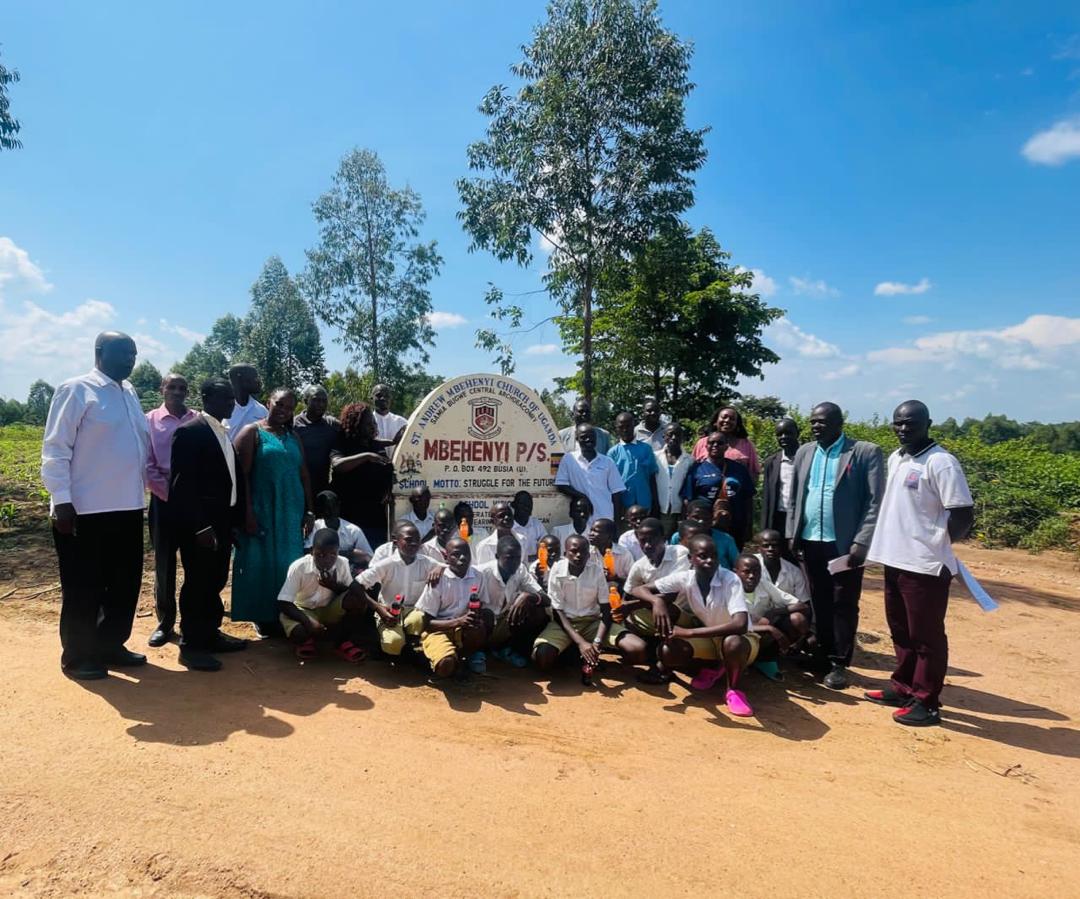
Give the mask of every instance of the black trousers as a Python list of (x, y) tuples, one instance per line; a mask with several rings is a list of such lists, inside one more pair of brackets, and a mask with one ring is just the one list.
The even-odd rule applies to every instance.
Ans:
[(834, 576), (827, 571), (828, 562), (844, 553), (840, 552), (835, 542), (802, 541), (801, 545), (810, 588), (815, 632), (821, 654), (827, 656), (831, 663), (846, 666), (851, 664), (859, 618), (859, 605), (863, 576), (863, 568), (841, 572)]
[(151, 542), (154, 548), (155, 568), (155, 606), (158, 625), (166, 629), (173, 629), (177, 616), (176, 584), (178, 537), (170, 512), (168, 503), (151, 494), (148, 515), (148, 525)]
[(76, 534), (64, 535), (53, 529), (53, 537), (58, 557), (62, 597), (60, 636), (63, 650), (61, 662), (64, 667), (101, 663), (108, 655), (121, 647), (130, 636), (141, 587), (143, 563), (143, 510), (139, 509), (76, 516)]
[(225, 519), (214, 524), (218, 545), (217, 550), (206, 549), (198, 545), (195, 535), (183, 535), (180, 541), (180, 555), (184, 570), (184, 579), (179, 596), (181, 647), (199, 650), (208, 650), (215, 640), (223, 618), (224, 609), (220, 594), (227, 582), (232, 549), (229, 522)]

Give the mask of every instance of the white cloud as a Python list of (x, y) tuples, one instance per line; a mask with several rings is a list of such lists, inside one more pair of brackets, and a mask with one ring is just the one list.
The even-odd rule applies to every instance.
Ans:
[(1073, 159), (1080, 158), (1080, 115), (1056, 122), (1050, 129), (1036, 133), (1023, 145), (1021, 152), (1024, 157), (1034, 164), (1053, 166), (1059, 166)]
[(778, 289), (775, 279), (769, 276), (761, 269), (757, 268), (751, 269), (747, 269), (741, 266), (736, 266), (735, 271), (739, 273), (749, 271), (752, 276), (752, 284), (751, 289), (747, 292), (756, 293), (766, 299), (775, 295)]
[(927, 324), (933, 321), (931, 317), (924, 315), (913, 315), (909, 316), (905, 316), (902, 320), (904, 324), (911, 325), (922, 325)]
[(1063, 353), (1073, 356), (1080, 345), (1080, 319), (1039, 314), (1030, 316), (1018, 324), (999, 329), (968, 330), (941, 332), (917, 338), (910, 346), (892, 347), (869, 352), (866, 357), (868, 361), (894, 365), (929, 363), (943, 366), (947, 370), (963, 358), (977, 359), (984, 363), (1006, 370), (1035, 371), (1055, 367)]
[(793, 351), (800, 356), (814, 358), (827, 358), (839, 356), (840, 352), (837, 346), (801, 329), (784, 316), (769, 325), (765, 331), (766, 342), (770, 342), (783, 349)]
[(560, 347), (556, 344), (547, 343), (549, 344), (542, 344), (532, 345), (524, 349), (524, 355), (550, 355), (559, 352)]
[(814, 280), (792, 276), (788, 279), (791, 287), (796, 294), (802, 294), (816, 296), (839, 296), (839, 291), (827, 284), (824, 280), (820, 279)]
[(861, 370), (860, 366), (854, 363), (850, 363), (838, 369), (826, 372), (821, 376), (823, 380), (829, 381), (838, 380), (849, 378), (859, 374)]
[(911, 294), (923, 294), (930, 290), (932, 285), (928, 278), (923, 277), (920, 281), (915, 284), (909, 284), (901, 282), (894, 282), (886, 281), (878, 283), (874, 289), (874, 295), (887, 296)]
[(438, 330), (457, 327), (467, 323), (467, 319), (458, 313), (441, 311), (433, 311), (425, 316), (426, 321), (435, 329)]
[(6, 285), (17, 284), (37, 293), (42, 293), (51, 290), (53, 285), (47, 280), (41, 268), (31, 260), (28, 253), (17, 245), (8, 237), (0, 237), (0, 296), (2, 296)]
[[(207, 336), (186, 327), (170, 322), (162, 317), (159, 321), (159, 328), (164, 332), (176, 334), (193, 343), (202, 342)], [(141, 326), (146, 324), (145, 319), (139, 319), (136, 324)]]

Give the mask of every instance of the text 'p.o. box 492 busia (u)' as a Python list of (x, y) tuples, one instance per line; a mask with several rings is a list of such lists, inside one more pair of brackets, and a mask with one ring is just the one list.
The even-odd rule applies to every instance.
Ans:
[(396, 478), (394, 490), (395, 518), (409, 511), (408, 495), (414, 487), (426, 485), (432, 493), (432, 510), (466, 501), (474, 508), (474, 525), (490, 531), (490, 504), (499, 499), (511, 500), (516, 492), (526, 489), (534, 499), (534, 515), (548, 527), (568, 522), (568, 499), (556, 491), (552, 483), (564, 450), (557, 426), (536, 392), (511, 378), (492, 374), (468, 374), (447, 381), (427, 395), (412, 414), (394, 456)]

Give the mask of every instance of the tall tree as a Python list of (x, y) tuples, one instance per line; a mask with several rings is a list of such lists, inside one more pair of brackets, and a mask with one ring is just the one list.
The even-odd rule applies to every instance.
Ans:
[(427, 285), (438, 275), (442, 262), (434, 242), (416, 242), (425, 218), (419, 195), (409, 187), (394, 189), (388, 182), (384, 166), (375, 152), (356, 148), (342, 159), (331, 188), (312, 205), (320, 230), (320, 246), (307, 252), (308, 266), (300, 281), (304, 294), (321, 319), (340, 332), (336, 340), (381, 380), (405, 367), (405, 356), (414, 352), (425, 364), (429, 358), (427, 350), (434, 342), (434, 332), (426, 317), (433, 310)]
[(10, 103), (7, 93), (8, 85), (19, 82), (21, 77), (16, 69), (8, 69), (0, 63), (0, 149), (11, 150), (21, 148), (22, 143), (17, 137), (21, 127), (19, 121), (10, 115)]
[(162, 401), (160, 390), (163, 375), (148, 359), (137, 364), (128, 379), (137, 393), (144, 411), (157, 407)]
[(41, 425), (45, 423), (54, 393), (54, 387), (43, 380), (39, 379), (31, 384), (25, 408), (24, 420), (31, 424)]
[(693, 201), (691, 173), (705, 162), (704, 131), (688, 129), (684, 122), (684, 103), (693, 86), (688, 79), (691, 48), (662, 26), (655, 0), (554, 0), (512, 72), (525, 82), (515, 94), (498, 84), (484, 97), (479, 110), (490, 119), (485, 139), (468, 147), (469, 169), (484, 174), (460, 179), (457, 184), (463, 207), (459, 215), (475, 249), (487, 249), (500, 259), (530, 265), (535, 233), (551, 247), (545, 284), (565, 312), (581, 317), (581, 390), (591, 402), (594, 388), (593, 306), (597, 284), (605, 269), (644, 243), (648, 236), (673, 222)]
[(250, 312), (243, 321), (240, 351), (235, 361), (244, 361), (256, 366), (267, 389), (286, 386), (293, 388), (321, 381), (325, 375), (324, 355), (318, 330), (311, 308), (304, 302), (297, 287), (280, 258), (276, 255), (269, 258), (251, 289), (252, 301)]
[[(601, 280), (595, 326), (594, 352), (597, 363), (597, 384), (603, 397), (609, 399), (615, 409), (636, 408), (645, 394), (662, 398), (678, 417), (697, 419), (709, 413), (717, 397), (732, 398), (737, 378), (759, 376), (763, 364), (779, 362), (779, 357), (761, 342), (762, 328), (782, 314), (782, 310), (767, 305), (751, 290), (752, 274), (730, 265), (729, 258), (707, 228), (695, 235), (685, 224), (652, 239), (634, 257), (608, 269)], [(559, 321), (565, 343), (573, 350), (581, 345), (583, 326), (579, 317), (563, 316)], [(581, 374), (565, 380), (565, 387), (583, 393)]]

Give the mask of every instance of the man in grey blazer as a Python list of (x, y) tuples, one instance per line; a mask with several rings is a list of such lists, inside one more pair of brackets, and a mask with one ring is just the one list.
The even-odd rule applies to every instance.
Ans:
[[(819, 667), (826, 672), (824, 685), (841, 690), (849, 684), (848, 671), (854, 648), (865, 557), (872, 539), (884, 490), (884, 469), (881, 449), (873, 443), (857, 441), (843, 435), (843, 411), (834, 403), (820, 403), (810, 412), (810, 429), (816, 441), (800, 447), (795, 456), (785, 531), (793, 554), (804, 562), (810, 585)], [(832, 575), (827, 568), (829, 561), (850, 554), (851, 569)]]

